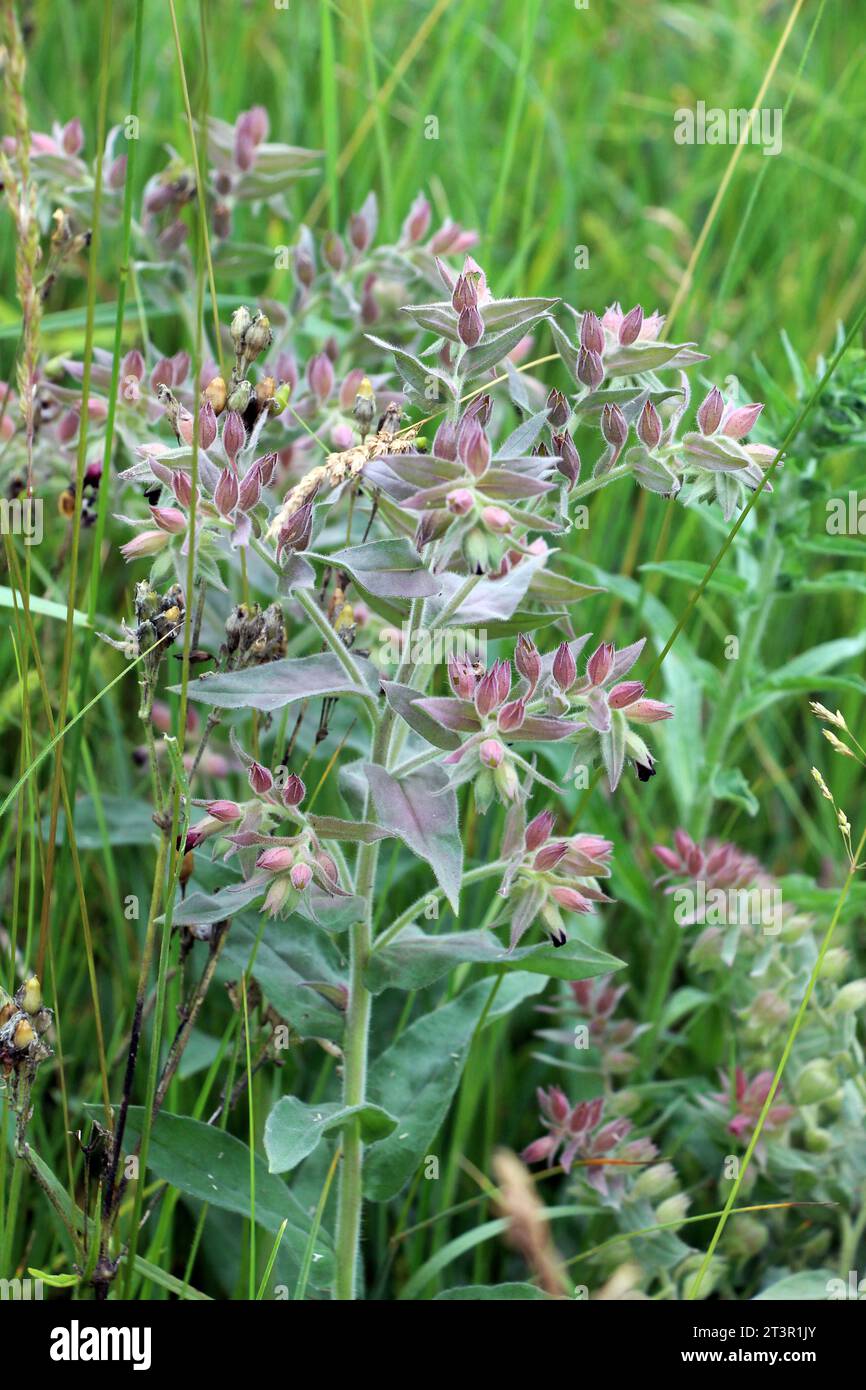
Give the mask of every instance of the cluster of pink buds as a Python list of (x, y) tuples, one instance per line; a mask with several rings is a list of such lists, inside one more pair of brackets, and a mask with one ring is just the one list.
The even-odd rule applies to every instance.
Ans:
[(582, 677), (577, 675), (577, 657), (588, 639), (588, 635), (570, 643), (562, 642), (553, 657), (551, 668), (552, 682), (549, 698), (551, 711), (559, 715), (577, 716), (581, 720), (577, 740), (579, 757), (598, 742), (611, 789), (618, 785), (626, 758), (634, 763), (639, 780), (645, 781), (655, 774), (655, 760), (645, 742), (631, 726), (651, 724), (672, 717), (674, 711), (671, 705), (646, 697), (644, 683), (620, 679), (635, 665), (644, 645), (644, 639), (618, 650), (612, 643), (602, 643), (590, 654)]
[[(772, 1086), (774, 1073), (770, 1070), (761, 1071), (750, 1082), (741, 1067), (736, 1067), (732, 1086), (730, 1077), (723, 1072), (719, 1075), (724, 1090), (712, 1095), (709, 1100), (728, 1109), (734, 1108), (735, 1112), (727, 1126), (728, 1130), (739, 1139), (748, 1140), (754, 1131)], [(796, 1107), (778, 1102), (775, 1096), (763, 1125), (763, 1133), (771, 1133), (784, 1128), (797, 1112)]]
[(657, 339), (665, 320), (656, 313), (645, 317), (643, 309), (638, 304), (624, 315), (618, 303), (607, 309), (602, 319), (589, 309), (581, 316), (576, 374), (579, 382), (592, 390), (598, 390), (606, 376), (605, 356), (616, 353), (617, 347), (629, 347), (638, 340), (653, 341)]
[(592, 834), (579, 834), (563, 839), (555, 837), (555, 816), (551, 810), (543, 810), (526, 827), (521, 842), (509, 859), (499, 892), (506, 901), (511, 924), (509, 948), (513, 950), (535, 920), (539, 920), (555, 946), (563, 946), (568, 938), (564, 914), (572, 913), (582, 915), (594, 912), (594, 903), (611, 901), (600, 888), (597, 879), (610, 877), (609, 861), (613, 846), (611, 841)]
[(637, 1058), (629, 1049), (645, 1028), (631, 1019), (613, 1017), (628, 987), (614, 985), (610, 976), (570, 983), (569, 987), (580, 1014), (587, 1020), (590, 1043), (599, 1050), (602, 1073), (612, 1076), (627, 1075), (637, 1064)]
[(745, 888), (771, 882), (770, 876), (759, 861), (753, 856), (742, 851), (731, 842), (720, 842), (711, 839), (703, 845), (696, 844), (684, 829), (678, 827), (673, 836), (673, 847), (655, 845), (652, 851), (667, 871), (656, 883), (667, 883), (666, 894), (676, 892), (676, 883), (669, 880), (704, 882), (708, 889)]
[(656, 1153), (655, 1145), (643, 1138), (621, 1148), (632, 1127), (631, 1121), (621, 1117), (602, 1124), (606, 1100), (602, 1097), (573, 1104), (559, 1087), (552, 1086), (547, 1090), (539, 1089), (537, 1093), (542, 1123), (547, 1132), (526, 1147), (521, 1156), (526, 1163), (545, 1161), (550, 1165), (558, 1158), (564, 1172), (569, 1173), (576, 1162), (585, 1165), (585, 1176), (590, 1185), (605, 1196), (608, 1192), (608, 1183), (605, 1167), (615, 1156), (614, 1170), (618, 1164), (638, 1166), (650, 1162)]
[(229, 855), (238, 855), (245, 878), (245, 891), (259, 889), (264, 900), (262, 910), (272, 916), (288, 916), (303, 901), (310, 916), (317, 920), (312, 896), (314, 885), (327, 897), (344, 896), (335, 862), (323, 847), (300, 808), (307, 791), (301, 778), (280, 768), (277, 776), (244, 751), (232, 735), (231, 744), (246, 770), (252, 797), (241, 803), (226, 799), (196, 800), (191, 804), (203, 807), (206, 814), (188, 830), (183, 851), (193, 850), (208, 839), (221, 836), (229, 843)]
[(535, 686), (512, 695), (512, 669), (510, 661), (497, 659), (489, 669), (480, 673), (466, 657), (449, 663), (449, 678), (454, 697), (427, 697), (415, 703), (448, 730), (470, 734), (464, 744), (443, 759), (445, 764), (456, 769), (451, 779), (454, 786), (473, 780), (477, 807), (484, 812), (496, 795), (506, 804), (517, 798), (520, 787), (518, 769), (531, 773), (531, 768), (512, 748), (514, 743), (565, 739), (580, 727), (567, 720), (531, 712)]

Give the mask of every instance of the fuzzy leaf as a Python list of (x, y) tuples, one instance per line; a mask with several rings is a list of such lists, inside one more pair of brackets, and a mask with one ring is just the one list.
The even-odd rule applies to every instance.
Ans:
[[(373, 1200), (386, 1200), (400, 1191), (413, 1175), (440, 1128), (460, 1080), (474, 1031), (490, 998), (491, 982), (486, 979), (460, 993), (457, 998), (413, 1022), (374, 1062), (369, 1073), (368, 1098), (399, 1118), (396, 1130), (372, 1149), (365, 1163), (365, 1193)], [(523, 1000), (542, 991), (546, 979), (522, 971), (506, 976), (487, 1015), (488, 1024), (508, 1013)]]
[(421, 702), (424, 698), (421, 692), (415, 691), (410, 687), (393, 682), (382, 681), (382, 686), (389, 704), (409, 726), (415, 732), (433, 746), (450, 752), (459, 747), (461, 741), (456, 733), (442, 726), (436, 717), (425, 710)]
[(368, 1104), (345, 1107), (336, 1102), (318, 1105), (308, 1105), (292, 1095), (279, 1099), (270, 1112), (265, 1125), (264, 1144), (271, 1174), (292, 1170), (313, 1151), (326, 1133), (338, 1132), (357, 1121), (360, 1125), (362, 1139), (369, 1144), (386, 1137), (396, 1128), (397, 1120), (378, 1106)]
[(486, 964), (509, 970), (527, 971), (570, 981), (583, 980), (610, 973), (623, 967), (622, 961), (580, 940), (569, 940), (564, 946), (557, 948), (546, 942), (533, 944), (510, 951), (491, 931), (485, 930), (428, 935), (415, 927), (407, 927), (393, 942), (372, 954), (365, 977), (373, 994), (391, 988), (408, 990), (423, 989), (462, 963)]
[(459, 830), (457, 797), (449, 788), (446, 772), (435, 764), (425, 767), (399, 780), (377, 764), (366, 764), (365, 771), (379, 823), (401, 839), (419, 857), (429, 863), (455, 914), (459, 909), (459, 893), (462, 873), (463, 851)]
[[(249, 1219), (250, 1213), (250, 1153), (247, 1145), (223, 1129), (190, 1118), (162, 1112), (152, 1129), (148, 1155), (148, 1170), (191, 1197)], [(255, 1156), (255, 1216), (257, 1223), (274, 1234), (287, 1219), (282, 1245), (300, 1268), (308, 1240), (310, 1219), (283, 1181), (270, 1172), (262, 1159)], [(327, 1232), (320, 1228), (310, 1275), (315, 1288), (324, 1289), (333, 1281), (333, 1245)], [(126, 1135), (129, 1148), (142, 1130), (143, 1106), (129, 1108)]]
[[(257, 709), (264, 712), (270, 712), (297, 701), (329, 695), (355, 694), (367, 696), (376, 689), (377, 677), (373, 666), (365, 658), (355, 657), (355, 662), (363, 676), (370, 683), (367, 687), (352, 680), (335, 654), (326, 652), (298, 658), (284, 658), (263, 665), (225, 673), (210, 673), (189, 682), (188, 695), (191, 700), (225, 709)], [(180, 692), (180, 686), (169, 687), (174, 692)]]
[(415, 547), (405, 537), (374, 541), (340, 550), (329, 555), (318, 557), (329, 564), (347, 570), (368, 593), (383, 598), (423, 598), (438, 594), (441, 584), (426, 568)]

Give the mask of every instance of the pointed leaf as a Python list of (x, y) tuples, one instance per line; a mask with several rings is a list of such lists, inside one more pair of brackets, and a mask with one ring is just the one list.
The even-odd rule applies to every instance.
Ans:
[(459, 829), (457, 797), (449, 787), (446, 772), (436, 764), (425, 767), (399, 780), (377, 764), (367, 764), (365, 771), (379, 823), (401, 839), (416, 855), (429, 863), (455, 914), (459, 909), (459, 893), (462, 871), (463, 852)]
[(291, 1170), (313, 1151), (326, 1133), (337, 1132), (358, 1121), (364, 1143), (371, 1144), (393, 1132), (397, 1124), (396, 1119), (378, 1106), (370, 1104), (345, 1107), (337, 1102), (310, 1106), (293, 1096), (286, 1096), (279, 1100), (270, 1111), (265, 1125), (264, 1144), (272, 1174)]

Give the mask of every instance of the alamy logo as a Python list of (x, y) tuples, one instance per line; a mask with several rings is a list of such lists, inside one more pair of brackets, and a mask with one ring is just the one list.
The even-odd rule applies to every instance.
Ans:
[(151, 1328), (106, 1327), (80, 1326), (78, 1320), (73, 1320), (70, 1327), (56, 1327), (51, 1334), (50, 1358), (58, 1362), (83, 1361), (115, 1361), (132, 1362), (134, 1370), (148, 1370), (151, 1365)]
[(782, 109), (737, 109), (707, 108), (705, 101), (698, 101), (696, 108), (678, 108), (674, 113), (675, 128), (674, 139), (677, 144), (735, 145), (746, 141), (762, 146), (764, 156), (779, 155), (782, 147)]
[(0, 1301), (12, 1300), (17, 1301), (23, 1301), (42, 1300), (44, 1296), (43, 1279), (19, 1278), (0, 1279)]
[(0, 535), (22, 535), (27, 546), (41, 543), (43, 536), (43, 504), (40, 498), (16, 498), (11, 500), (5, 497), (0, 499)]
[(841, 1278), (831, 1278), (826, 1282), (827, 1299), (832, 1300), (850, 1300), (861, 1301), (866, 1300), (866, 1278), (860, 1279), (858, 1271), (850, 1270), (848, 1274), (847, 1282)]
[(783, 907), (781, 890), (777, 886), (761, 888), (708, 888), (704, 880), (697, 880), (694, 885), (677, 888), (673, 894), (675, 904), (674, 919), (678, 925), (725, 926), (760, 926), (766, 936), (780, 933), (783, 919)]

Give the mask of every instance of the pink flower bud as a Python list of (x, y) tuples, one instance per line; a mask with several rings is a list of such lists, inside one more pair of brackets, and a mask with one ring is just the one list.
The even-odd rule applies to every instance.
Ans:
[(184, 470), (174, 468), (171, 472), (171, 486), (177, 500), (183, 507), (188, 507), (192, 499), (192, 482), (190, 477)]
[(69, 443), (76, 437), (79, 427), (79, 416), (77, 411), (71, 409), (64, 412), (58, 423), (57, 430), (57, 437), (61, 443)]
[(482, 741), (479, 750), (479, 757), (482, 764), (488, 768), (495, 769), (500, 766), (505, 756), (505, 749), (499, 741), (493, 738)]
[(641, 681), (629, 681), (618, 684), (611, 689), (607, 703), (611, 709), (620, 709), (628, 706), (640, 698), (644, 694), (645, 686)]
[(474, 500), (472, 492), (466, 488), (457, 488), (450, 491), (445, 498), (446, 506), (452, 514), (460, 516), (468, 514), (473, 508)]
[(551, 889), (551, 895), (558, 904), (568, 910), (573, 912), (586, 914), (593, 910), (591, 902), (574, 888), (563, 886), (556, 886)]
[(469, 700), (473, 698), (476, 686), (476, 676), (469, 661), (465, 658), (451, 660), (448, 665), (449, 682), (454, 693), (458, 698)]
[(458, 315), (468, 308), (473, 307), (477, 308), (477, 291), (473, 280), (461, 273), (455, 281), (451, 299), (451, 306)]
[(145, 530), (139, 532), (135, 537), (120, 547), (120, 553), (127, 562), (139, 558), (155, 554), (162, 550), (168, 542), (168, 536), (163, 530)]
[(286, 870), (292, 866), (294, 851), (288, 846), (281, 845), (266, 849), (256, 858), (256, 866), (269, 872), (278, 872)]
[(260, 474), (263, 489), (269, 486), (273, 479), (276, 468), (277, 461), (277, 457), (276, 453), (271, 453), (261, 457), (257, 462)]
[(328, 400), (334, 389), (335, 379), (333, 365), (327, 353), (316, 354), (307, 364), (307, 378), (309, 386), (321, 403)]
[(722, 426), (723, 435), (735, 439), (740, 439), (750, 432), (764, 407), (762, 403), (753, 403), (748, 405), (735, 409), (728, 415)]
[(637, 425), (637, 436), (649, 451), (656, 448), (660, 441), (662, 432), (662, 421), (652, 401), (647, 400), (640, 414)]
[(221, 473), (214, 492), (214, 502), (221, 515), (226, 518), (230, 517), (237, 506), (239, 494), (238, 480), (234, 472), (228, 468), (224, 468)]
[(528, 693), (530, 697), (534, 692), (542, 673), (542, 664), (540, 655), (532, 639), (523, 634), (519, 634), (515, 649), (515, 664), (518, 671), (527, 681), (529, 685)]
[(145, 362), (142, 353), (137, 349), (132, 349), (123, 358), (120, 369), (121, 377), (131, 376), (140, 381), (145, 375)]
[(306, 794), (306, 790), (305, 785), (301, 778), (295, 774), (291, 774), (288, 779), (282, 793), (282, 797), (284, 804), (288, 807), (294, 807), (300, 804), (303, 800)]
[(458, 333), (460, 340), (466, 347), (471, 348), (479, 344), (484, 332), (484, 324), (479, 310), (474, 307), (468, 307), (461, 312), (458, 321)]
[(627, 346), (639, 339), (644, 317), (642, 307), (637, 304), (623, 319), (619, 329), (618, 337), (620, 345)]
[(128, 159), (127, 155), (123, 154), (114, 159), (109, 166), (106, 177), (107, 186), (112, 190), (116, 191), (124, 187), (126, 176)]
[(558, 389), (552, 388), (545, 403), (548, 411), (548, 424), (552, 430), (562, 429), (567, 423), (571, 412), (566, 398)]
[(524, 842), (526, 850), (531, 852), (539, 848), (549, 837), (555, 825), (555, 814), (547, 809), (539, 813), (527, 826), (524, 835)]
[(297, 863), (291, 868), (290, 875), (290, 880), (294, 888), (298, 891), (302, 891), (307, 888), (312, 878), (312, 871), (309, 865), (305, 863)]
[(657, 845), (653, 847), (653, 852), (663, 865), (668, 869), (672, 871), (679, 871), (681, 867), (679, 856), (672, 850), (665, 846)]
[(453, 461), (457, 459), (458, 432), (456, 426), (448, 420), (443, 420), (437, 430), (434, 440), (432, 453), (434, 457), (448, 461)]
[(246, 441), (246, 433), (241, 416), (235, 411), (228, 411), (224, 419), (222, 439), (223, 447), (228, 458), (233, 463), (238, 453), (243, 447)]
[(724, 399), (720, 391), (714, 386), (707, 395), (697, 411), (697, 421), (700, 431), (705, 435), (711, 435), (715, 433), (721, 421), (724, 408)]
[(349, 222), (349, 238), (354, 248), (359, 252), (364, 252), (371, 243), (374, 229), (367, 215), (367, 203), (359, 213), (351, 215)]
[(639, 699), (628, 706), (628, 720), (641, 724), (657, 722), (673, 717), (674, 710), (672, 706), (663, 702), (651, 699)]
[(419, 193), (413, 202), (402, 227), (402, 238), (410, 243), (416, 243), (422, 240), (427, 233), (431, 219), (431, 207), (425, 196)]
[(216, 800), (207, 803), (206, 810), (210, 816), (223, 823), (230, 823), (241, 819), (243, 812), (238, 804), (229, 800)]
[(528, 1145), (522, 1152), (520, 1156), (524, 1163), (529, 1164), (547, 1159), (556, 1151), (557, 1141), (554, 1136), (549, 1134), (539, 1138)]
[(262, 490), (260, 469), (257, 463), (252, 464), (240, 485), (238, 493), (238, 504), (241, 511), (245, 513), (253, 509), (260, 499)]
[(498, 713), (498, 727), (504, 733), (509, 733), (515, 731), (521, 727), (524, 721), (526, 712), (526, 700), (521, 698), (510, 702), (504, 705)]
[(291, 513), (282, 526), (278, 534), (277, 553), (278, 560), (283, 550), (296, 551), (302, 551), (307, 549), (311, 535), (313, 508), (312, 503), (308, 502), (302, 507)]
[(604, 352), (605, 342), (603, 327), (597, 315), (591, 310), (585, 312), (582, 318), (580, 332), (580, 346), (588, 352), (601, 356)]
[(193, 418), (189, 411), (182, 409), (178, 414), (177, 423), (177, 430), (180, 437), (186, 445), (191, 446), (193, 442)]
[(568, 433), (557, 433), (552, 435), (552, 443), (558, 458), (556, 465), (557, 470), (565, 477), (571, 487), (579, 480), (581, 463), (579, 454), (573, 440)]
[(485, 718), (495, 710), (501, 702), (499, 695), (496, 667), (495, 666), (479, 680), (474, 693), (474, 699), (476, 710), (481, 718)]
[(601, 685), (609, 674), (613, 664), (615, 649), (612, 643), (602, 643), (591, 655), (587, 664), (587, 675), (593, 685)]
[(619, 406), (615, 404), (606, 403), (602, 409), (601, 418), (601, 429), (603, 436), (608, 443), (619, 449), (623, 446), (628, 436), (628, 424)]
[(458, 441), (458, 453), (461, 463), (477, 478), (481, 478), (487, 469), (491, 455), (490, 444), (482, 426), (475, 417), (465, 418), (459, 430)]
[(509, 533), (513, 527), (512, 519), (504, 508), (494, 505), (489, 505), (482, 508), (481, 518), (489, 530), (498, 533)]
[(333, 231), (329, 231), (325, 236), (322, 246), (322, 254), (325, 261), (330, 268), (337, 272), (342, 270), (346, 261), (346, 250), (340, 235)]
[(270, 791), (273, 786), (273, 778), (269, 770), (254, 760), (248, 770), (248, 780), (253, 791), (258, 795), (263, 795)]
[(150, 508), (153, 519), (162, 530), (170, 534), (180, 534), (186, 530), (187, 520), (183, 512), (176, 508), (156, 506)]
[(554, 678), (561, 691), (567, 692), (576, 681), (576, 661), (567, 643), (563, 642), (559, 646), (554, 657), (552, 669)]
[(199, 444), (204, 451), (208, 450), (214, 442), (217, 434), (217, 419), (212, 404), (207, 400), (200, 408), (199, 415)]
[(549, 871), (555, 868), (561, 861), (568, 851), (568, 845), (564, 842), (548, 844), (540, 848), (533, 861), (533, 868), (541, 872)]
[(63, 127), (61, 141), (64, 152), (68, 155), (73, 156), (77, 155), (83, 146), (83, 132), (82, 123), (78, 118), (74, 118)]
[(576, 373), (579, 381), (594, 390), (598, 388), (604, 380), (604, 370), (601, 355), (581, 347), (579, 352)]
[(319, 849), (315, 855), (316, 862), (324, 875), (331, 883), (336, 884), (338, 881), (338, 874), (336, 865), (333, 859), (326, 851)]

